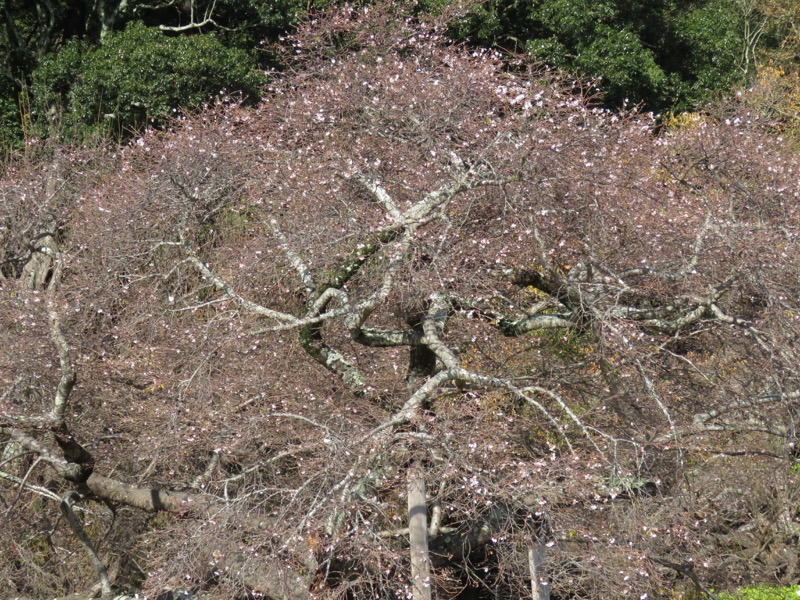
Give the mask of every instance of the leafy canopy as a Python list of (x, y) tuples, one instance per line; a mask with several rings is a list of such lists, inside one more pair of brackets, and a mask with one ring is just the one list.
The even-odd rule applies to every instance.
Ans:
[(695, 1), (677, 0), (538, 0), (523, 3), (510, 0), (492, 0), (481, 5), (451, 26), (451, 36), (477, 44), (488, 45), (515, 52), (523, 52), (554, 68), (596, 78), (604, 101), (611, 106), (643, 102), (652, 109), (688, 109), (716, 90), (726, 90), (737, 81), (740, 73), (737, 66), (741, 45), (740, 19), (728, 0)]
[(32, 89), (35, 99), (35, 109), (39, 115), (63, 113), (63, 124), (68, 132), (99, 124), (111, 127), (116, 133), (150, 124), (159, 124), (171, 114), (182, 109), (198, 106), (216, 95), (223, 95), (230, 91), (238, 91), (251, 100), (260, 98), (259, 87), (265, 80), (264, 76), (255, 70), (254, 60), (240, 49), (224, 47), (214, 36), (202, 35), (171, 37), (140, 23), (132, 23), (124, 31), (112, 33), (101, 47), (91, 47), (77, 39), (69, 42), (61, 52), (46, 56), (34, 72)]

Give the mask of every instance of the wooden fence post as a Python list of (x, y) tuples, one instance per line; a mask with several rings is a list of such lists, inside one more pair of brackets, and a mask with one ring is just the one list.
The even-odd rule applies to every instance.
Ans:
[(420, 461), (414, 461), (408, 472), (408, 511), (411, 569), (412, 600), (431, 600), (431, 577), (430, 560), (428, 546), (427, 517), (427, 508), (424, 469)]

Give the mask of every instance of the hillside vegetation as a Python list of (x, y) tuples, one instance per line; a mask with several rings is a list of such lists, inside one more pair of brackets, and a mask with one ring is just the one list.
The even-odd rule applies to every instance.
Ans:
[[(0, 87), (0, 139), (7, 148), (17, 148), (26, 140), (55, 136), (79, 141), (97, 131), (122, 139), (147, 126), (162, 126), (168, 117), (197, 108), (221, 95), (234, 94), (255, 105), (260, 99), (258, 85), (279, 76), (291, 63), (282, 56), (296, 27), (317, 20), (324, 11), (345, 3), (328, 0), (182, 0), (7, 0), (0, 35), (0, 46), (4, 57)], [(569, 77), (609, 109), (638, 107), (665, 115), (696, 110), (742, 86), (751, 87), (764, 72), (796, 73), (800, 59), (800, 10), (795, 0), (535, 0), (528, 2), (427, 0), (409, 4), (397, 3), (391, 10), (420, 20), (438, 19), (438, 26), (452, 41), (528, 59)], [(782, 79), (784, 92), (796, 98), (798, 86), (792, 77)], [(360, 2), (351, 6), (365, 8), (372, 3)], [(331, 44), (347, 44), (342, 38)]]
[[(451, 42), (446, 22), (394, 6), (333, 9), (300, 27), (272, 56), (282, 67), (255, 104), (228, 98), (141, 131), (119, 146), (92, 137), (71, 145), (56, 137), (29, 139), (0, 178), (0, 498), (5, 534), (0, 541), (0, 596), (10, 598), (405, 598), (697, 598), (786, 587), (799, 579), (800, 497), (797, 430), (800, 323), (800, 160), (794, 145), (785, 70), (715, 107), (663, 120), (648, 112), (609, 110), (587, 89), (527, 59)], [(151, 35), (137, 26), (119, 35)]]

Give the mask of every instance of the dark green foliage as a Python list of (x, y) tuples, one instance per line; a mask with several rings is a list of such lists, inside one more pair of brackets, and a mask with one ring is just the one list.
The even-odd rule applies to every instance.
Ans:
[[(671, 69), (681, 74), (686, 82), (693, 85), (694, 98), (702, 96), (702, 90), (726, 90), (742, 79), (744, 72), (738, 63), (744, 43), (741, 33), (742, 21), (728, 0), (715, 0), (679, 16), (676, 20), (676, 45), (682, 52), (672, 58)], [(686, 95), (692, 101), (692, 91)]]
[[(239, 49), (250, 54), (260, 67), (265, 68), (274, 66), (271, 45), (295, 30), (298, 25), (311, 15), (336, 5), (336, 0), (215, 0), (195, 0), (195, 23), (204, 15), (209, 14), (214, 22), (196, 31), (205, 35), (212, 34), (226, 47)], [(174, 5), (155, 9), (153, 3), (143, 3), (143, 8), (137, 12), (147, 26), (156, 27), (164, 25), (172, 27), (186, 26), (189, 22), (189, 14), (176, 11)]]
[(54, 117), (53, 111), (70, 108), (70, 93), (74, 86), (78, 86), (78, 79), (83, 69), (84, 56), (89, 50), (87, 45), (78, 39), (70, 41), (59, 53), (47, 55), (34, 73), (34, 80), (32, 92), (35, 97), (34, 104), (36, 108), (37, 120), (40, 127), (46, 123), (46, 119)]
[[(256, 97), (259, 80), (252, 67), (270, 65), (270, 53), (262, 51), (283, 34), (293, 29), (316, 4), (297, 0), (281, 0), (266, 3), (259, 0), (195, 0), (191, 3), (156, 3), (139, 0), (109, 0), (99, 3), (88, 0), (9, 0), (3, 4), (5, 19), (0, 25), (0, 50), (4, 57), (0, 85), (0, 144), (17, 146), (23, 138), (57, 132), (81, 135), (88, 122), (94, 130), (97, 122), (118, 132), (149, 119), (159, 120), (174, 107), (193, 108), (221, 89)], [(20, 92), (30, 89), (32, 113), (19, 106)], [(130, 21), (139, 21), (153, 30), (146, 34), (140, 24), (127, 31)], [(95, 90), (88, 90), (93, 82), (100, 86)]]
[(644, 47), (636, 34), (625, 30), (617, 30), (610, 26), (603, 25), (595, 28), (595, 38), (575, 56), (574, 65), (579, 72), (591, 76), (596, 75), (600, 77), (598, 84), (606, 100), (615, 105), (619, 105), (643, 101), (650, 105), (659, 105), (669, 93), (668, 77), (656, 62), (652, 52)]
[(159, 123), (177, 111), (196, 107), (220, 94), (240, 92), (251, 99), (259, 98), (259, 86), (265, 79), (256, 71), (253, 59), (244, 51), (225, 47), (211, 35), (168, 36), (156, 29), (134, 22), (123, 31), (111, 34), (101, 47), (89, 47), (77, 40), (70, 42), (61, 52), (46, 56), (33, 74), (34, 105), (38, 117), (63, 111), (63, 125), (68, 131), (77, 132), (83, 127), (99, 125), (111, 127), (113, 132), (119, 134), (129, 129)]
[[(0, 93), (0, 139), (10, 146), (27, 137), (58, 131), (81, 135), (81, 130), (98, 126), (118, 134), (129, 128), (159, 122), (177, 108), (194, 108), (222, 89), (256, 98), (260, 78), (253, 69), (281, 68), (274, 51), (277, 43), (304, 21), (342, 2), (338, 0), (196, 0), (192, 3), (155, 3), (142, 0), (91, 2), (87, 0), (7, 0), (5, 24), (0, 24), (0, 46), (5, 58)], [(640, 103), (655, 111), (694, 110), (714, 94), (727, 92), (754, 73), (755, 53), (741, 66), (745, 16), (738, 0), (487, 0), (450, 25), (451, 36), (471, 43), (525, 54), (553, 68), (593, 80), (605, 104), (613, 108)], [(764, 50), (779, 48), (787, 34), (786, 18), (771, 17), (759, 44), (758, 60), (764, 60)], [(412, 4), (400, 2), (391, 7), (400, 17), (445, 12), (452, 0), (418, 0)], [(29, 108), (20, 106), (20, 91), (30, 89)], [(756, 9), (747, 17), (754, 28), (764, 16)], [(353, 6), (373, 4), (372, 0), (358, 0)]]
[(27, 99), (24, 95), (22, 107), (20, 107), (20, 97), (15, 88), (9, 81), (0, 81), (0, 142), (1, 140), (0, 150), (5, 150), (9, 147), (14, 145), (14, 141), (21, 139), (23, 134), (23, 121), (27, 104), (24, 100)]
[(742, 45), (740, 19), (731, 0), (531, 0), (492, 0), (476, 9), (451, 27), (451, 34), (457, 38), (478, 44), (489, 45), (513, 52), (525, 51), (533, 58), (554, 68), (575, 72), (587, 78), (596, 78), (605, 103), (613, 107), (643, 102), (650, 108), (679, 110), (691, 108), (717, 90), (728, 90), (742, 75), (737, 65)]
[(316, 2), (309, 4), (302, 0), (274, 0), (267, 2), (260, 0), (228, 0), (217, 4), (215, 12), (215, 20), (225, 28), (217, 30), (215, 34), (225, 46), (238, 48), (251, 53), (262, 66), (268, 66), (271, 58), (265, 47), (296, 27), (306, 15), (306, 9), (321, 3)]

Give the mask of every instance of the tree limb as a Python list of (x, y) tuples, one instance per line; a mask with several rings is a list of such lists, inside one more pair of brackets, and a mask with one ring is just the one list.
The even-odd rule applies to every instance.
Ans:
[(61, 511), (74, 533), (86, 550), (90, 557), (93, 565), (100, 581), (101, 593), (101, 598), (106, 599), (110, 598), (112, 594), (111, 584), (109, 580), (106, 566), (101, 560), (94, 545), (89, 537), (86, 533), (80, 521), (76, 516), (72, 508), (73, 501), (82, 497), (74, 490), (64, 494), (60, 504)]

